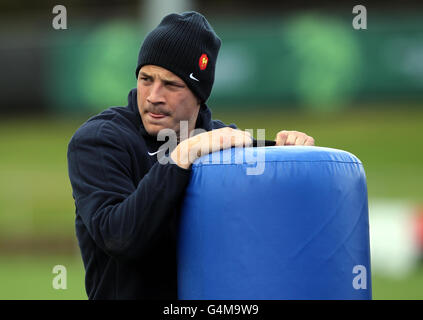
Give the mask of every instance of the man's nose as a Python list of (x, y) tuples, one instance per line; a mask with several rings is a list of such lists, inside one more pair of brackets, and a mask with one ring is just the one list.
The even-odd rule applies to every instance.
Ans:
[(147, 101), (152, 104), (156, 104), (163, 103), (165, 102), (163, 89), (164, 89), (162, 84), (159, 82), (154, 82), (151, 87), (149, 94), (147, 97)]

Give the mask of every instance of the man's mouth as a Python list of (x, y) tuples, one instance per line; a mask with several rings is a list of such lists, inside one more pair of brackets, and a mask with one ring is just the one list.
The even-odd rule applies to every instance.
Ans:
[(167, 115), (163, 113), (158, 113), (148, 112), (149, 116), (155, 119), (160, 119), (166, 117)]

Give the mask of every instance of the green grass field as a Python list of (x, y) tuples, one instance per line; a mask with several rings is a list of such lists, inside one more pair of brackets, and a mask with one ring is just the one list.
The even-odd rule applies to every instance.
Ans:
[[(43, 300), (47, 299), (52, 300), (86, 300), (87, 296), (85, 292), (84, 283), (84, 274), (82, 262), (78, 255), (44, 255), (11, 255), (1, 256), (0, 269), (0, 300), (13, 300), (18, 299), (29, 300)], [(405, 278), (395, 279), (373, 274), (372, 279), (372, 283), (373, 299), (423, 299), (423, 268), (421, 268)], [(52, 284), (53, 280), (56, 275), (52, 272), (54, 265), (62, 265), (66, 267), (67, 275), (67, 289), (54, 289)]]
[[(85, 292), (84, 283), (84, 273), (82, 261), (78, 255), (49, 255), (41, 254), (35, 255), (32, 254), (28, 255), (4, 255), (0, 257), (0, 300), (86, 300), (87, 296)], [(55, 289), (53, 285), (54, 278), (60, 274), (52, 272), (55, 265), (60, 265), (66, 267), (66, 289)]]
[[(0, 299), (86, 299), (83, 280), (84, 276), (82, 265), (78, 255), (74, 233), (74, 206), (67, 174), (66, 152), (69, 139), (84, 119), (0, 119)], [(356, 155), (363, 162), (367, 177), (369, 200), (379, 198), (408, 200), (417, 203), (423, 203), (423, 110), (389, 110), (381, 112), (360, 110), (325, 115), (305, 113), (291, 113), (283, 111), (231, 113), (215, 112), (214, 117), (229, 123), (233, 122), (243, 129), (266, 129), (266, 137), (271, 140), (279, 129), (304, 131), (316, 139), (316, 145), (346, 150)], [(405, 278), (396, 280), (373, 274), (373, 298), (378, 299), (423, 299), (423, 271), (419, 269)], [(61, 291), (52, 289), (52, 267), (58, 264), (66, 265), (68, 272), (68, 289)]]

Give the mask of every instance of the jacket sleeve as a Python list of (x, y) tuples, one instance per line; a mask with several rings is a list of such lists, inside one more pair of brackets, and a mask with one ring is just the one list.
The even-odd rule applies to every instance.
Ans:
[(77, 213), (81, 218), (91, 237), (99, 247), (109, 255), (121, 258), (136, 259), (141, 257), (158, 240), (165, 230), (165, 226), (172, 220), (176, 205), (181, 199), (189, 181), (190, 171), (171, 163), (163, 165), (157, 162), (139, 182), (136, 186), (131, 173), (132, 162), (125, 141), (118, 136), (115, 129), (110, 124), (92, 121), (79, 129), (70, 141), (68, 149), (68, 169)]
[(212, 130), (218, 129), (226, 127), (230, 127), (234, 129), (238, 129), (236, 125), (233, 123), (226, 125), (226, 124), (219, 120), (212, 120)]

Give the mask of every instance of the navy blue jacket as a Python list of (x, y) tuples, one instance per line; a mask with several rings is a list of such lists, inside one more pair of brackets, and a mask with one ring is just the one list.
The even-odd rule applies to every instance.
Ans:
[[(156, 152), (163, 142), (148, 134), (143, 126), (137, 105), (137, 92), (135, 88), (129, 93), (127, 106), (110, 108), (91, 118), (79, 128), (73, 136), (68, 147), (68, 168), (76, 210), (76, 233), (86, 273), (85, 282), (88, 299), (177, 299), (176, 236), (179, 210), (190, 175), (190, 169), (186, 170), (174, 164), (160, 164), (157, 160), (157, 156), (151, 156), (146, 152)], [(226, 126), (222, 122), (212, 120), (209, 108), (203, 103), (195, 126), (208, 131)]]

